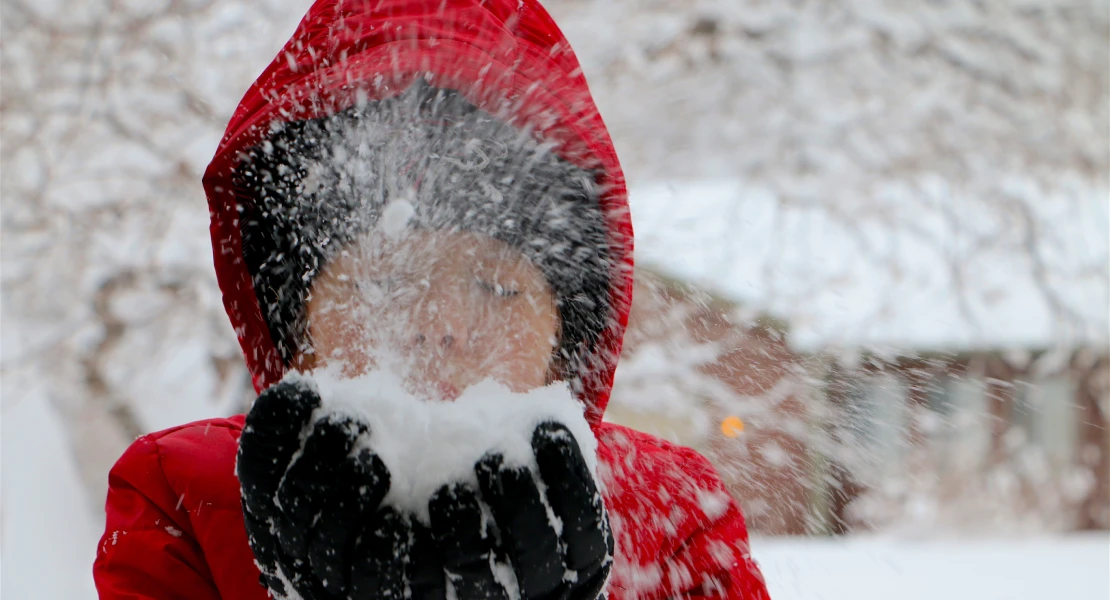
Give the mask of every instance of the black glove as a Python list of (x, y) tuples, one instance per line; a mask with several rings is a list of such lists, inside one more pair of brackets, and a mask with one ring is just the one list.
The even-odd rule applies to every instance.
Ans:
[[(475, 466), (480, 492), (465, 484), (444, 485), (432, 498), (429, 505), (432, 535), (441, 554), (445, 569), (460, 600), (478, 600), (508, 598), (496, 565), (511, 565), (523, 600), (594, 600), (599, 597), (611, 569), (614, 542), (604, 504), (573, 434), (559, 423), (543, 423), (533, 432), (532, 445), (539, 473), (525, 467), (506, 467), (502, 454), (488, 454)], [(479, 496), (489, 507), (493, 522), (483, 516)]]
[[(509, 598), (496, 564), (515, 573), (523, 600), (593, 600), (598, 597), (610, 570), (614, 543), (604, 505), (573, 435), (563, 425), (547, 423), (534, 430), (532, 445), (539, 471), (535, 475), (528, 467), (507, 468), (500, 453), (487, 455), (474, 467), (481, 492), (466, 484), (444, 485), (429, 502), (430, 529), (411, 516), (381, 505), (391, 481), (383, 461), (363, 446), (353, 455), (358, 439), (371, 433), (363, 422), (333, 414), (313, 420), (321, 399), (309, 388), (282, 382), (262, 392), (248, 415), (240, 441), (237, 465), (249, 542), (262, 573), (261, 583), (280, 598), (295, 592), (305, 600), (403, 598), (407, 588), (415, 600), (445, 600), (449, 578), (459, 600)], [(552, 524), (544, 498), (561, 524), (561, 532)], [(493, 519), (483, 516), (483, 500)]]
[(261, 583), (280, 598), (294, 591), (306, 600), (394, 597), (404, 596), (406, 558), (413, 551), (418, 536), (410, 518), (380, 504), (391, 484), (388, 471), (380, 459), (365, 448), (351, 455), (360, 436), (369, 434), (367, 425), (347, 417), (327, 415), (314, 422), (312, 415), (321, 402), (316, 393), (303, 386), (281, 382), (261, 393), (249, 413), (240, 440), (237, 463), (248, 540), (262, 573)]

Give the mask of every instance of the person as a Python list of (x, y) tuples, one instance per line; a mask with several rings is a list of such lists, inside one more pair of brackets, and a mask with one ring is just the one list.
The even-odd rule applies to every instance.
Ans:
[[(101, 598), (460, 598), (768, 598), (766, 586), (750, 552), (743, 514), (706, 459), (695, 452), (602, 420), (627, 320), (632, 288), (632, 234), (621, 167), (572, 50), (547, 13), (533, 0), (433, 2), (317, 0), (290, 41), (243, 98), (205, 175), (217, 276), (258, 395), (250, 414), (186, 424), (138, 438), (110, 471), (105, 532), (98, 546), (93, 572)], [(385, 367), (398, 369), (409, 392), (432, 401), (450, 401), (487, 378), (517, 393), (563, 381), (580, 401), (597, 446), (597, 471), (590, 470), (577, 439), (560, 423), (542, 422), (531, 436), (536, 472), (506, 466), (493, 454), (474, 466), (479, 488), (447, 484), (430, 499), (428, 519), (416, 519), (383, 504), (392, 474), (358, 439), (374, 433), (351, 417), (320, 416), (320, 393), (285, 376), (331, 369), (351, 378)]]

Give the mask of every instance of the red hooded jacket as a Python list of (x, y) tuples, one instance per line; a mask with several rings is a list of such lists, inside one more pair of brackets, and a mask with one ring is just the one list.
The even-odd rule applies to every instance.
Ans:
[[(583, 378), (587, 417), (599, 440), (599, 473), (617, 542), (616, 561), (608, 589), (611, 599), (720, 598), (760, 600), (768, 597), (761, 575), (750, 555), (743, 515), (708, 462), (695, 452), (622, 427), (602, 422), (629, 309), (632, 285), (632, 235), (623, 176), (615, 151), (571, 48), (548, 14), (533, 0), (318, 0), (298, 27), (297, 32), (244, 96), (204, 177), (212, 218), (211, 229), (216, 270), (226, 306), (258, 391), (281, 378), (285, 368), (271, 340), (242, 255), (237, 202), (229, 177), (243, 151), (261, 142), (275, 123), (325, 116), (364, 101), (396, 95), (420, 76), (436, 87), (457, 89), (473, 104), (540, 132), (564, 158), (601, 173), (604, 210), (616, 251), (611, 300), (619, 316), (601, 339), (598, 366)], [(245, 533), (234, 463), (244, 416), (190, 423), (138, 438), (110, 472), (106, 529), (98, 550), (93, 572), (102, 599), (266, 599)]]

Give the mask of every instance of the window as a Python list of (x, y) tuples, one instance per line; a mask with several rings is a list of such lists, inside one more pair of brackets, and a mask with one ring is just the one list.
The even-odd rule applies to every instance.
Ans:
[(991, 435), (985, 382), (975, 377), (948, 377), (943, 384), (944, 399), (939, 401), (944, 410), (941, 414), (942, 421), (937, 428), (945, 433), (939, 437), (942, 445), (938, 448), (943, 464), (949, 467), (957, 469), (984, 465), (988, 459), (991, 445)]
[(1014, 424), (1024, 430), (1030, 445), (1041, 450), (1057, 466), (1067, 464), (1073, 460), (1079, 432), (1075, 402), (1076, 393), (1075, 382), (1062, 375), (1047, 378), (1023, 387), (1015, 397)]

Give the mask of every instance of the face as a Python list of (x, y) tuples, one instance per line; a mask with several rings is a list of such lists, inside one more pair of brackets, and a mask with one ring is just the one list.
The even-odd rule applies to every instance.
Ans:
[(307, 306), (307, 328), (311, 349), (296, 356), (295, 363), (302, 371), (337, 363), (345, 376), (356, 376), (382, 364), (398, 370), (414, 394), (430, 398), (451, 400), (469, 386), (490, 377), (518, 393), (542, 386), (550, 380), (551, 364), (558, 338), (559, 317), (552, 292), (541, 272), (513, 247), (491, 238), (469, 232), (408, 231), (399, 240), (372, 234), (331, 260), (313, 282)]

